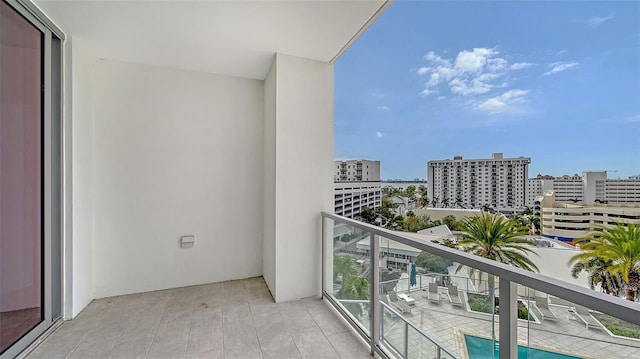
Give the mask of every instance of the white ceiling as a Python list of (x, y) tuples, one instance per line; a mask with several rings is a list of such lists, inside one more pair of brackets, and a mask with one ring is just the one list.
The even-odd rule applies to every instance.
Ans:
[(389, 0), (343, 1), (329, 0), (307, 1), (302, 0), (274, 1), (264, 0), (242, 1), (76, 1), (34, 0), (44, 13), (68, 35), (80, 37), (94, 48), (98, 57), (236, 76), (257, 79), (264, 79), (276, 52), (323, 61), (331, 61), (380, 10), (388, 6)]

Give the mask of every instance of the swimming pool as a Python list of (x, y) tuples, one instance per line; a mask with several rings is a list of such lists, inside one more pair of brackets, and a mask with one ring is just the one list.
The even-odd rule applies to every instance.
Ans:
[[(489, 339), (479, 337), (467, 334), (464, 335), (468, 355), (470, 359), (492, 359), (491, 350), (492, 341)], [(518, 345), (518, 359), (583, 359), (580, 357), (539, 349), (530, 348)], [(496, 342), (495, 354), (494, 358), (499, 358), (499, 348)]]

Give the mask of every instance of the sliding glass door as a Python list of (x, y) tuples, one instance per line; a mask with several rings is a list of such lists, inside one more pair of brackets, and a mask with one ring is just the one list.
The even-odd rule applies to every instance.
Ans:
[(51, 291), (52, 276), (60, 274), (51, 271), (51, 243), (53, 236), (59, 241), (60, 237), (51, 235), (52, 193), (60, 190), (51, 186), (51, 136), (51, 32), (45, 28), (18, 3), (10, 0), (0, 0), (0, 355), (13, 356), (52, 324)]

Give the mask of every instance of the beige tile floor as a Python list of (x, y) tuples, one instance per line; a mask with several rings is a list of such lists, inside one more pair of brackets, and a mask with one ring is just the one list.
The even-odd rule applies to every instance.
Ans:
[(56, 358), (251, 358), (371, 358), (368, 348), (357, 335), (323, 300), (315, 298), (275, 304), (262, 277), (248, 279), (181, 288), (95, 300), (73, 320), (66, 322), (28, 355), (27, 359)]

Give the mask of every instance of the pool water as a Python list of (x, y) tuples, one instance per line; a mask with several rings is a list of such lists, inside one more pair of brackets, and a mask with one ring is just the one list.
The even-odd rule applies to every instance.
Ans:
[[(468, 355), (470, 359), (486, 359), (499, 358), (499, 346), (497, 342), (494, 351), (494, 355), (492, 358), (491, 351), (492, 341), (489, 339), (464, 334)], [(539, 349), (525, 347), (518, 345), (518, 359), (582, 359), (582, 358), (570, 355), (553, 352)]]

